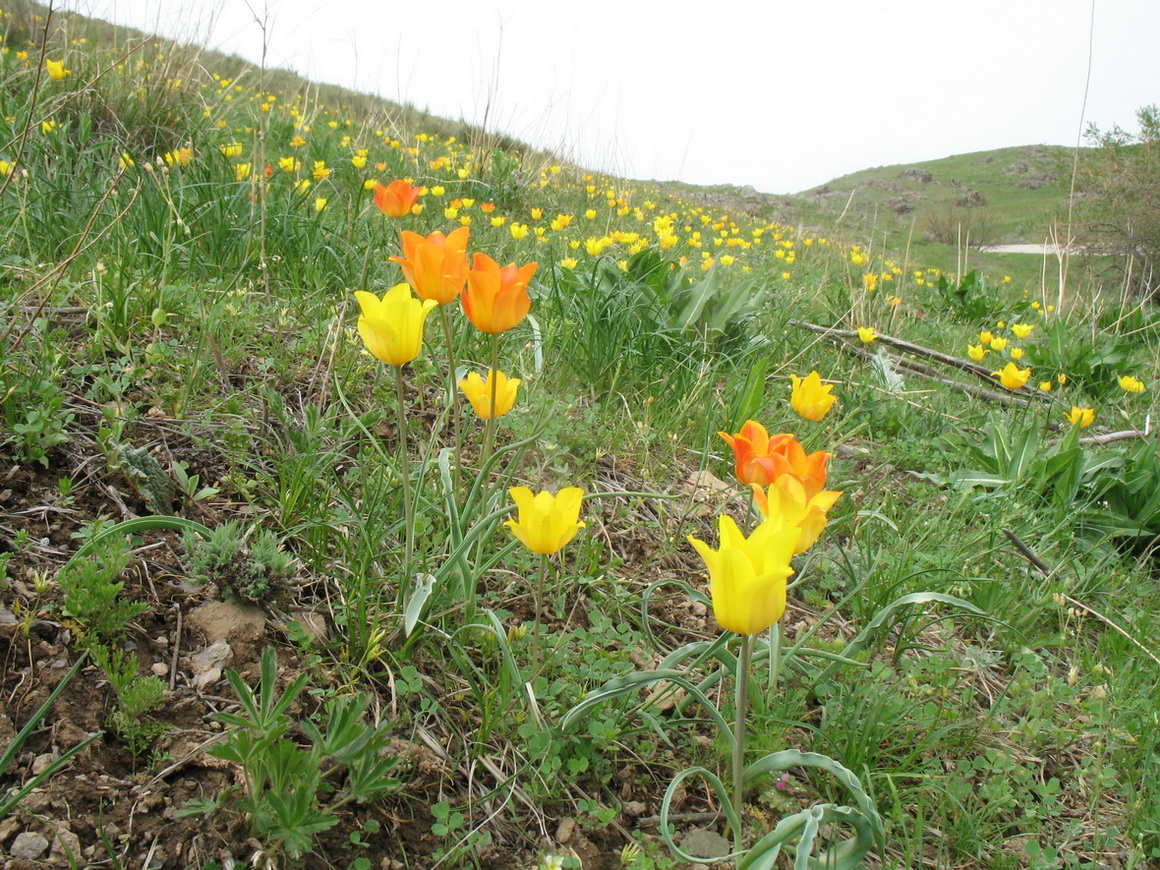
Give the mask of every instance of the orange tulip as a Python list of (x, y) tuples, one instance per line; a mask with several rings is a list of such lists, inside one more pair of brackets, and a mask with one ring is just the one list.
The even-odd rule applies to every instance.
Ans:
[(534, 262), (521, 267), (511, 264), (501, 268), (494, 260), (482, 253), (477, 252), (473, 256), (472, 266), (467, 276), (467, 286), (461, 297), (464, 313), (479, 330), (493, 334), (502, 333), (519, 324), (530, 310), (531, 301), (527, 291), (527, 285), (539, 264)]
[(376, 206), (389, 217), (399, 218), (409, 214), (418, 200), (419, 190), (406, 180), (398, 179), (385, 186), (376, 182), (374, 198)]
[(811, 499), (825, 488), (826, 464), (830, 454), (820, 450), (808, 455), (793, 435), (786, 433), (777, 434), (771, 438), (761, 424), (751, 420), (745, 423), (737, 435), (719, 432), (722, 438), (733, 448), (735, 455), (735, 473), (741, 483), (766, 487), (782, 476), (787, 474), (798, 479), (805, 489), (807, 499)]
[(391, 260), (400, 264), (405, 278), (420, 298), (433, 300), (441, 305), (451, 302), (462, 291), (467, 279), (468, 267), (466, 249), (470, 229), (464, 225), (446, 236), (441, 232), (435, 232), (426, 237), (410, 231), (404, 231), (400, 234), (404, 257), (390, 257)]

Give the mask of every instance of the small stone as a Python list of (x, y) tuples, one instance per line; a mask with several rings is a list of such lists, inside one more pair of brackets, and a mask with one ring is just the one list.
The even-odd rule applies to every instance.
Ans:
[(17, 835), (9, 850), (10, 856), (17, 859), (36, 860), (49, 849), (49, 841), (42, 835), (36, 832), (25, 831)]
[(685, 852), (697, 858), (715, 859), (723, 857), (731, 853), (732, 848), (730, 842), (721, 836), (717, 832), (705, 829), (694, 829), (686, 834), (682, 840), (681, 845)]
[(210, 642), (225, 638), (250, 642), (255, 642), (261, 638), (265, 630), (265, 616), (261, 609), (252, 605), (244, 605), (234, 602), (226, 602), (212, 601), (200, 606), (190, 614), (190, 622), (202, 631), (206, 638)]
[(556, 832), (556, 842), (561, 845), (565, 844), (571, 839), (576, 827), (576, 820), (570, 817), (566, 817), (559, 822)]
[(37, 756), (33, 761), (31, 767), (31, 771), (34, 776), (40, 775), (50, 768), (60, 757), (56, 754), (52, 753), (48, 753)]
[(37, 789), (25, 796), (21, 803), (21, 808), (30, 813), (43, 813), (49, 808), (49, 797), (43, 790)]
[[(55, 833), (55, 839), (53, 840), (50, 858), (61, 859), (67, 863), (69, 855), (77, 856), (82, 854), (82, 847), (78, 836), (69, 829), (58, 829)], [(57, 863), (61, 863), (59, 859)]]
[(167, 676), (169, 672), (169, 667), (167, 663), (163, 662), (156, 662), (150, 667), (153, 674), (159, 677)]
[(218, 669), (220, 677), (220, 668), (233, 658), (233, 651), (226, 639), (222, 638), (215, 641), (209, 646), (192, 655), (190, 661), (195, 677), (212, 669)]
[(215, 667), (196, 675), (193, 680), (194, 687), (200, 691), (215, 683), (221, 679), (222, 673), (221, 669)]
[(623, 811), (626, 816), (633, 817), (637, 817), (642, 815), (647, 811), (647, 806), (644, 802), (638, 801), (628, 801), (623, 806)]
[(6, 841), (18, 830), (23, 821), (14, 817), (10, 817), (0, 822), (0, 842)]

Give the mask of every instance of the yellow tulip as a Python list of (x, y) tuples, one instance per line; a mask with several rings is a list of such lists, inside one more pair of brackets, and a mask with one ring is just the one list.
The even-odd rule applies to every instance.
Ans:
[(518, 511), (518, 519), (504, 521), (516, 538), (534, 553), (544, 555), (553, 554), (566, 545), (585, 524), (578, 520), (584, 490), (576, 487), (564, 488), (554, 495), (546, 490), (534, 495), (528, 487), (516, 487), (509, 490), (509, 494), (515, 503)]
[(968, 345), (968, 354), (970, 358), (975, 361), (981, 361), (987, 352), (981, 343), (980, 345)]
[[(492, 387), (490, 376), (484, 377), (473, 371), (457, 384), (468, 399), (476, 414), (483, 419), (491, 419), (491, 393)], [(493, 370), (496, 378), (495, 417), (500, 417), (510, 411), (516, 400), (518, 388), (521, 383), (521, 379), (508, 379), (502, 371)]]
[(793, 573), (790, 562), (801, 531), (795, 526), (784, 527), (779, 520), (768, 520), (760, 524), (747, 539), (728, 514), (719, 517), (719, 549), (715, 551), (703, 542), (689, 535), (688, 540), (704, 560), (709, 572), (714, 615), (722, 627), (740, 634), (750, 634), (763, 631), (781, 619), (786, 607), (786, 580)]
[(981, 344), (985, 346), (990, 345), (993, 339), (993, 334), (989, 331), (984, 331), (979, 333), (979, 340)]
[(834, 385), (823, 385), (817, 371), (811, 371), (809, 375), (803, 379), (791, 374), (792, 383), (791, 406), (803, 418), (816, 422), (823, 419), (836, 401), (837, 397), (830, 394)]
[(991, 348), (996, 351), (1001, 351), (1005, 349), (1008, 343), (1008, 339), (1001, 337), (994, 337), (990, 344)]
[(357, 324), (359, 333), (370, 352), (382, 362), (396, 366), (401, 366), (415, 359), (421, 350), (424, 320), (437, 303), (433, 300), (420, 301), (414, 297), (408, 284), (402, 283), (394, 286), (380, 298), (366, 291), (355, 291), (362, 312)]
[(65, 69), (63, 61), (56, 61), (49, 59), (45, 59), (46, 69), (49, 76), (52, 80), (60, 80), (71, 74), (71, 70)]
[(1127, 392), (1134, 393), (1140, 393), (1144, 391), (1145, 387), (1144, 383), (1133, 376), (1127, 375), (1118, 377), (1118, 382), (1120, 387)]
[(1000, 371), (992, 372), (992, 377), (998, 377), (1005, 388), (1012, 390), (1016, 390), (1021, 388), (1026, 385), (1031, 372), (1031, 368), (1023, 369), (1019, 369), (1014, 362), (1008, 362), (1004, 368)]
[(795, 555), (804, 552), (815, 543), (826, 525), (829, 510), (842, 493), (838, 491), (821, 491), (808, 498), (804, 485), (799, 479), (787, 474), (780, 477), (766, 489), (751, 483), (755, 506), (765, 519), (780, 522), (783, 527), (798, 527), (799, 538), (794, 550)]
[(1094, 410), (1090, 408), (1081, 408), (1073, 405), (1070, 412), (1064, 414), (1069, 423), (1074, 426), (1078, 425), (1081, 428), (1085, 428), (1094, 422)]
[(1019, 339), (1024, 339), (1031, 333), (1035, 326), (1028, 324), (1016, 323), (1011, 325), (1011, 332)]
[(861, 327), (857, 330), (859, 339), (864, 343), (869, 343), (878, 338), (878, 335), (872, 327)]

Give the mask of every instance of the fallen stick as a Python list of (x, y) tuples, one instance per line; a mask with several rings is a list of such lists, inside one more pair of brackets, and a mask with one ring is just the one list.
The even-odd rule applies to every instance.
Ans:
[[(988, 382), (992, 381), (992, 375), (988, 369), (973, 362), (946, 354), (887, 335), (879, 334), (875, 340), (881, 343), (919, 356), (923, 356), (966, 371)], [(857, 330), (838, 329), (791, 319), (788, 323), (828, 336), (838, 336), (851, 339), (858, 338)]]
[[(992, 401), (1024, 407), (1031, 405), (1030, 399), (1010, 393), (1000, 393), (949, 378), (923, 363), (886, 353), (886, 357), (897, 367), (911, 373), (952, 386), (974, 396)], [(796, 322), (805, 328), (821, 332), (824, 336), (842, 344), (847, 350), (865, 359), (873, 359), (875, 354), (842, 340), (852, 331), (844, 330), (833, 330), (802, 322)], [(978, 375), (981, 370), (978, 366), (959, 360), (954, 360), (957, 366)], [(954, 359), (934, 351), (926, 351), (934, 359), (943, 358)], [(985, 380), (993, 383), (993, 379), (988, 372)], [(915, 348), (920, 347), (906, 342), (900, 343)]]

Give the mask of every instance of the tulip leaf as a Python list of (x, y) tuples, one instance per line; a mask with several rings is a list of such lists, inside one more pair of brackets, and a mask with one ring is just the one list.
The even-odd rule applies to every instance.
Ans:
[(415, 576), (416, 586), (407, 602), (404, 615), (404, 633), (406, 637), (410, 636), (421, 617), (426, 603), (435, 588), (437, 579), (433, 574), (419, 574)]
[[(673, 854), (683, 861), (698, 865), (705, 863), (706, 856), (695, 856), (682, 850), (672, 837), (671, 825), (668, 821), (670, 809), (674, 796), (685, 779), (692, 776), (699, 776), (705, 780), (716, 795), (718, 804), (726, 815), (731, 829), (736, 831), (741, 829), (741, 820), (737, 818), (729, 793), (721, 779), (711, 771), (703, 767), (698, 766), (683, 770), (670, 782), (662, 801), (659, 816), (659, 829), (662, 838)], [(733, 855), (713, 856), (714, 862), (723, 861), (733, 857)]]
[(1009, 483), (1008, 478), (980, 470), (962, 470), (950, 472), (945, 476), (945, 481), (950, 485), (960, 489), (967, 490), (977, 487), (994, 488), (1003, 486)]
[(685, 690), (687, 694), (697, 700), (717, 726), (722, 737), (731, 748), (733, 740), (732, 728), (709, 698), (696, 686), (687, 679), (686, 672), (682, 670), (656, 670), (630, 674), (607, 681), (601, 689), (596, 690), (570, 709), (561, 722), (561, 730), (565, 730), (590, 711), (604, 702), (625, 694), (635, 694), (640, 688), (659, 682), (668, 681)]
[(887, 353), (880, 347), (874, 357), (871, 358), (874, 372), (884, 389), (893, 394), (901, 393), (906, 387), (903, 379), (894, 368), (894, 364)]
[(1018, 482), (1031, 467), (1038, 454), (1039, 444), (1038, 432), (1035, 428), (1029, 427), (1013, 448), (1010, 457), (1007, 467), (1007, 477), (1010, 482)]
[(101, 540), (116, 535), (130, 535), (143, 531), (159, 529), (198, 533), (207, 539), (213, 535), (210, 529), (198, 522), (180, 517), (163, 515), (137, 517), (107, 526), (103, 526), (82, 545), (61, 570), (65, 570), (72, 564), (86, 557)]
[(759, 412), (764, 403), (766, 388), (766, 380), (770, 364), (770, 357), (763, 354), (749, 370), (743, 387), (734, 400), (731, 410), (729, 432), (738, 431), (746, 420), (754, 418)]

